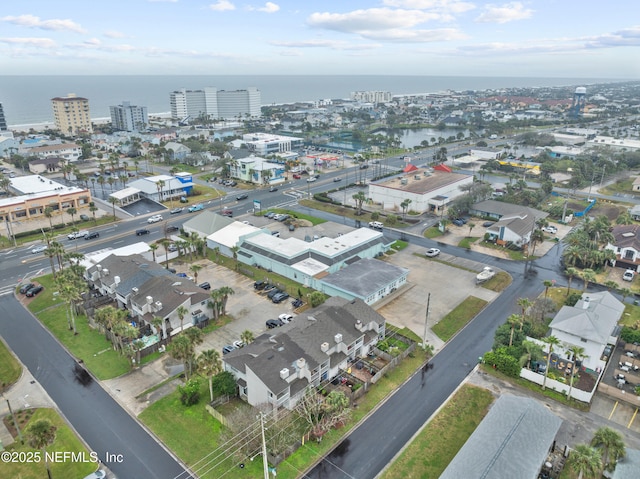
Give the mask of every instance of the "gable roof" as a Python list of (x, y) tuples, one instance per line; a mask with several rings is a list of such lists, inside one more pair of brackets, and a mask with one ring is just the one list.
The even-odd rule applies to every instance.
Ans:
[(632, 248), (640, 252), (640, 225), (617, 225), (613, 227), (612, 234), (614, 238), (614, 245), (619, 248)]
[(418, 170), (418, 169), (415, 165), (411, 164), (407, 164), (403, 169), (402, 171), (405, 173), (413, 171)]
[(203, 210), (203, 211), (183, 224), (183, 228), (187, 231), (197, 231), (206, 237), (215, 232), (218, 231), (234, 222), (234, 220), (228, 217), (221, 215), (209, 210)]
[(532, 398), (503, 395), (498, 399), (485, 417), (440, 477), (440, 479), (476, 479), (537, 479), (541, 465), (545, 462), (552, 443), (563, 421)]
[(545, 218), (549, 215), (546, 212), (532, 208), (495, 200), (483, 200), (473, 205), (471, 210), (486, 212), (500, 217), (507, 216), (520, 216), (529, 215), (538, 219)]
[(489, 231), (498, 231), (502, 227), (507, 228), (519, 236), (524, 237), (533, 230), (535, 219), (532, 215), (524, 214), (521, 216), (512, 216), (508, 217), (504, 216), (496, 223), (487, 229)]
[(598, 293), (583, 293), (582, 298), (574, 307), (563, 306), (549, 325), (550, 328), (560, 331), (601, 344), (606, 344), (624, 311), (624, 305), (607, 291)]
[(375, 293), (403, 275), (408, 274), (408, 269), (396, 266), (386, 262), (371, 258), (363, 258), (351, 263), (348, 267), (337, 271), (323, 278), (323, 282), (342, 290), (352, 293), (362, 298), (365, 298)]

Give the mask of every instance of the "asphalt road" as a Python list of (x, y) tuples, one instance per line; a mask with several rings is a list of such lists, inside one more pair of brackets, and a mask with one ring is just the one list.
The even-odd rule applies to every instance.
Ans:
[(42, 385), (64, 415), (88, 445), (91, 450), (97, 452), (99, 458), (118, 478), (163, 479), (179, 477), (183, 479), (191, 477), (180, 463), (167, 451), (134, 419), (128, 415), (84, 369), (76, 369), (77, 363), (22, 305), (11, 295), (0, 296), (0, 334), (38, 382)]

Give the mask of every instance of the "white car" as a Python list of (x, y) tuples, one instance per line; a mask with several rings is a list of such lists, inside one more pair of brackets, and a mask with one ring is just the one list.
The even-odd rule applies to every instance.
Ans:
[(312, 176), (306, 179), (308, 180), (305, 180), (309, 183), (314, 182), (318, 179)]
[(542, 228), (542, 231), (547, 232), (545, 233), (556, 234), (557, 232), (557, 228), (554, 226), (550, 226), (552, 225), (545, 227)]
[(162, 221), (163, 219), (162, 215), (154, 215), (149, 218), (148, 218), (147, 222), (150, 224)]
[(295, 317), (291, 314), (287, 313), (284, 313), (279, 315), (278, 319), (282, 321), (282, 322), (286, 324), (293, 320), (294, 318)]
[(633, 270), (629, 269), (624, 272), (622, 279), (629, 282), (633, 281), (635, 274), (635, 273)]
[(39, 245), (41, 246), (37, 246), (31, 249), (31, 253), (34, 254), (42, 253), (48, 249), (47, 245)]
[(82, 231), (73, 232), (67, 235), (69, 240), (74, 240), (78, 238), (82, 238), (88, 235), (89, 233), (89, 231), (85, 230), (80, 230)]
[(439, 255), (440, 254), (440, 250), (436, 248), (430, 248), (425, 252), (425, 256), (430, 257), (435, 257)]

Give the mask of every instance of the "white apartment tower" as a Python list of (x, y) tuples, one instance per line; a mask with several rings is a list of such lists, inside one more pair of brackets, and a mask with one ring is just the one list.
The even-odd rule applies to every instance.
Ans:
[(357, 101), (368, 103), (387, 103), (392, 101), (392, 93), (384, 91), (357, 91), (355, 92), (351, 92), (351, 99)]
[(81, 132), (92, 133), (92, 128), (89, 105), (89, 99), (79, 97), (72, 93), (64, 97), (56, 97), (51, 100), (56, 128), (65, 134), (69, 134), (73, 135)]
[(147, 107), (131, 105), (129, 101), (123, 101), (121, 105), (114, 106), (110, 106), (110, 113), (113, 130), (133, 132), (146, 129), (149, 122), (148, 117)]
[(245, 90), (226, 91), (217, 89), (213, 87), (207, 87), (202, 90), (188, 90), (184, 89), (172, 92), (170, 95), (171, 115), (173, 119), (183, 121), (197, 118), (204, 114), (211, 119), (231, 119), (241, 117), (259, 117), (261, 113), (261, 98), (260, 91), (256, 88), (249, 88)]

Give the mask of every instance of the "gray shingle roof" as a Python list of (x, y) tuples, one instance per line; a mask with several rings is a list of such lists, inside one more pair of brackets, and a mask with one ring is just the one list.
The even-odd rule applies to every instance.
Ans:
[(534, 399), (509, 395), (503, 395), (498, 399), (489, 412), (440, 477), (440, 479), (536, 479), (561, 424), (563, 421)]
[(200, 233), (205, 236), (207, 236), (233, 223), (234, 219), (221, 215), (209, 210), (204, 210), (196, 216), (190, 219), (183, 224), (183, 229), (191, 229)]
[(520, 216), (527, 214), (538, 219), (547, 217), (548, 213), (532, 208), (495, 200), (485, 200), (477, 203), (472, 206), (472, 212), (488, 213), (499, 217), (508, 216)]
[(362, 298), (365, 298), (375, 293), (403, 275), (408, 274), (408, 269), (396, 266), (383, 261), (372, 259), (361, 259), (342, 269), (323, 278), (323, 282), (340, 289), (351, 293)]
[(640, 252), (640, 225), (615, 225), (612, 232), (614, 239), (614, 243), (617, 248), (632, 248)]
[(617, 461), (616, 467), (611, 477), (613, 479), (637, 479), (640, 469), (640, 451), (635, 449), (626, 448), (625, 453), (626, 451), (625, 457)]

